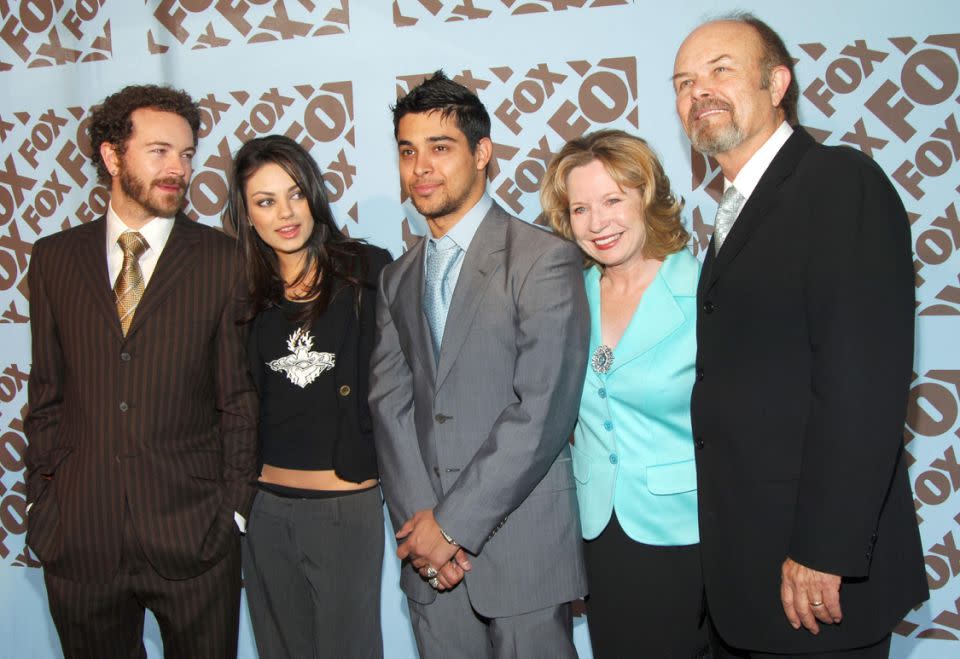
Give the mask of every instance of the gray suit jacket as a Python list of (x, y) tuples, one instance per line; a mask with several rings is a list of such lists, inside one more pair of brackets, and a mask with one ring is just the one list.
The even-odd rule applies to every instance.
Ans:
[[(568, 439), (575, 423), (583, 382), (589, 335), (589, 315), (583, 287), (581, 255), (574, 245), (510, 216), (495, 203), (481, 224), (465, 256), (448, 315), (438, 363), (434, 359), (431, 336), (422, 310), (424, 239), (382, 272), (377, 310), (379, 338), (373, 353), (370, 400), (383, 489), (395, 529), (418, 510), (433, 508), (440, 525), (475, 557), (463, 584), (476, 611), (489, 618), (516, 615), (575, 599), (586, 593), (580, 528)], [(401, 572), (401, 586), (408, 597), (420, 603), (432, 603), (436, 593), (406, 564)]]

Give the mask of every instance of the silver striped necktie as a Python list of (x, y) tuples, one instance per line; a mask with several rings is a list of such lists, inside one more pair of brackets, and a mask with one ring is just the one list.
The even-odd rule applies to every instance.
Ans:
[(715, 253), (719, 253), (723, 243), (733, 226), (737, 218), (740, 209), (746, 198), (732, 185), (724, 192), (722, 197), (716, 214), (714, 226), (714, 239)]

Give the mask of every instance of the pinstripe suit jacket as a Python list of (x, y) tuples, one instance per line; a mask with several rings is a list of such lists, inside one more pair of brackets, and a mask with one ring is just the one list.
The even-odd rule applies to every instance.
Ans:
[[(575, 424), (586, 362), (590, 322), (582, 278), (582, 256), (574, 245), (510, 216), (494, 203), (483, 220), (466, 254), (448, 313), (438, 361), (434, 357), (431, 335), (422, 310), (424, 239), (382, 271), (377, 309), (379, 335), (371, 361), (371, 410), (383, 489), (395, 529), (418, 510), (433, 508), (440, 525), (475, 557), (464, 581), (473, 609), (487, 617), (513, 616), (576, 599), (586, 593), (579, 520), (568, 440)], [(432, 602), (436, 593), (408, 566), (402, 568), (401, 585), (408, 597), (420, 603)]]
[(119, 568), (125, 500), (146, 557), (164, 578), (187, 578), (201, 573), (219, 560), (238, 536), (232, 513), (247, 514), (254, 492), (256, 472), (256, 399), (246, 366), (242, 332), (236, 324), (236, 248), (234, 242), (217, 230), (178, 217), (125, 338), (122, 334), (107, 271), (104, 218), (42, 239), (34, 245), (28, 276), (33, 360), (29, 383), (29, 411), (25, 425), (29, 444), (26, 455), (29, 512), (27, 541), (49, 571), (80, 582), (108, 582)]

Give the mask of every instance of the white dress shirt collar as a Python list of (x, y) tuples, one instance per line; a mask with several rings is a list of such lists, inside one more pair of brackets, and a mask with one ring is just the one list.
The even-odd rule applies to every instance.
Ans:
[[(155, 217), (146, 223), (139, 231), (147, 242), (149, 246), (140, 259), (140, 263), (145, 285), (147, 285), (172, 231), (176, 219)], [(110, 203), (106, 216), (106, 245), (109, 282), (112, 287), (121, 269), (123, 257), (123, 253), (117, 241), (120, 235), (130, 229), (117, 214)]]
[(456, 243), (464, 253), (467, 251), (482, 221), (492, 205), (492, 199), (485, 190), (478, 202), (445, 234)]
[(749, 199), (763, 175), (779, 151), (794, 131), (785, 120), (768, 139), (750, 158), (740, 171), (732, 182), (724, 178), (724, 191), (733, 184), (745, 200)]

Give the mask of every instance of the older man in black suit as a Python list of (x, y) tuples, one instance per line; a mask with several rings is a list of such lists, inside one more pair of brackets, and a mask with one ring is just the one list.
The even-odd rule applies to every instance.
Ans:
[(922, 553), (902, 448), (902, 433), (913, 358), (914, 286), (909, 225), (902, 202), (876, 163), (852, 148), (819, 146), (796, 122), (797, 87), (791, 58), (778, 34), (751, 15), (705, 23), (685, 39), (676, 57), (674, 79), (678, 114), (695, 149), (719, 161), (726, 185), (698, 289), (698, 358), (692, 412), (697, 457), (702, 551), (707, 601), (721, 656), (887, 657), (893, 625), (928, 595)]

